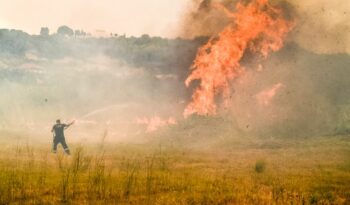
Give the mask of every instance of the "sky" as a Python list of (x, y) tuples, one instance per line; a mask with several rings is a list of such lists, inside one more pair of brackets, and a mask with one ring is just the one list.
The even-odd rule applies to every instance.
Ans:
[(146, 33), (152, 36), (175, 37), (179, 26), (187, 0), (92, 0), (0, 0), (0, 28), (20, 29), (31, 34), (38, 34), (41, 27), (49, 27), (51, 33), (55, 32), (60, 25), (66, 25), (75, 29), (82, 29), (93, 34), (97, 34), (96, 30), (103, 30), (107, 33), (116, 33), (129, 36), (139, 36)]
[[(0, 28), (20, 29), (31, 34), (38, 34), (41, 27), (49, 27), (51, 33), (55, 33), (60, 25), (66, 25), (74, 29), (81, 29), (96, 36), (106, 36), (112, 33), (116, 33), (120, 35), (135, 36), (140, 36), (143, 34), (148, 34), (152, 36), (157, 36), (174, 38), (181, 35), (184, 17), (190, 8), (191, 0), (0, 0)], [(298, 11), (297, 32), (293, 39), (299, 44), (305, 48), (318, 53), (332, 53), (341, 52), (350, 53), (350, 35), (348, 35), (350, 28), (350, 0), (338, 0), (334, 1), (326, 0), (290, 0)], [(99, 30), (105, 33), (95, 32)]]

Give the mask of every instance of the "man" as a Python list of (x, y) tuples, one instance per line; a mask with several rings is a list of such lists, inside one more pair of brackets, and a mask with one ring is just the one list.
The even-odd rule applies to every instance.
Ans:
[(70, 155), (70, 152), (65, 140), (64, 131), (66, 129), (71, 126), (74, 122), (74, 121), (68, 124), (61, 124), (61, 122), (58, 118), (58, 120), (56, 120), (56, 124), (53, 127), (51, 133), (52, 131), (54, 135), (53, 144), (53, 153), (56, 153), (57, 151), (57, 146), (60, 142), (63, 147), (66, 154)]

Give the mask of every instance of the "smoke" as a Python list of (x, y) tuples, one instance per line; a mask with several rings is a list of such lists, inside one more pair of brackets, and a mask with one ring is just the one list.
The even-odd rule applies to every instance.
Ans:
[(333, 134), (337, 128), (339, 120), (340, 106), (349, 102), (344, 99), (349, 99), (349, 94), (343, 93), (339, 93), (340, 90), (349, 85), (344, 78), (340, 77), (345, 73), (350, 73), (344, 70), (344, 63), (350, 62), (350, 59), (344, 56), (320, 56), (301, 49), (297, 46), (292, 44), (287, 46), (278, 53), (273, 55), (259, 66), (257, 61), (256, 66), (251, 62), (249, 71), (239, 80), (233, 86), (234, 94), (232, 95), (230, 111), (233, 117), (237, 119), (239, 129), (246, 131), (244, 132), (268, 136), (281, 136), (285, 137), (308, 136), (323, 134)]
[[(350, 35), (348, 35), (350, 31), (350, 2), (346, 0), (331, 1), (325, 0), (277, 0), (270, 3), (279, 4), (285, 8), (285, 15), (297, 17), (297, 24), (291, 39), (304, 49), (319, 53), (346, 53), (350, 54)], [(211, 6), (219, 2), (229, 8), (233, 9), (238, 0), (193, 0), (185, 13), (183, 22), (181, 36), (188, 38), (192, 38), (198, 36), (212, 36), (218, 34), (229, 22), (223, 13), (218, 11)]]
[[(211, 6), (219, 2), (233, 12), (236, 0), (193, 0), (185, 14), (180, 35), (187, 38), (204, 37), (191, 40), (151, 38), (147, 34), (139, 38), (121, 36), (110, 38), (95, 39), (90, 37), (32, 36), (19, 31), (0, 31), (0, 92), (2, 93), (0, 103), (0, 130), (14, 130), (32, 134), (42, 139), (49, 139), (51, 126), (58, 117), (65, 122), (75, 119), (78, 124), (68, 131), (72, 141), (87, 140), (99, 140), (104, 133), (108, 133), (109, 138), (115, 140), (129, 139), (150, 129), (146, 125), (161, 124), (175, 124), (174, 129), (191, 128), (191, 119), (183, 120), (182, 114), (187, 104), (191, 99), (191, 89), (186, 89), (184, 82), (190, 72), (189, 68), (195, 58), (197, 49), (207, 41), (207, 37), (215, 36), (230, 22), (225, 13)], [(231, 133), (233, 129), (253, 134), (288, 136), (333, 133), (335, 129), (348, 126), (350, 105), (349, 56), (343, 52), (349, 53), (349, 2), (345, 0), (334, 1), (298, 0), (281, 1), (277, 0), (272, 2), (282, 7), (286, 19), (292, 18), (296, 19), (296, 26), (287, 38), (285, 47), (267, 58), (245, 52), (240, 63), (245, 69), (245, 74), (232, 82), (229, 106), (217, 111), (218, 116), (225, 118), (225, 123), (231, 127), (221, 131)], [(213, 135), (219, 130), (210, 128), (220, 125), (213, 119), (195, 129), (209, 129)], [(182, 134), (178, 129), (175, 133)]]
[(192, 81), (200, 80), (200, 85), (194, 92), (192, 96), (192, 100), (185, 110), (184, 115), (188, 116), (195, 113), (201, 115), (215, 114), (217, 107), (216, 98), (222, 96), (223, 103), (226, 104), (230, 95), (230, 85), (235, 79), (239, 79), (244, 74), (244, 69), (240, 63), (245, 53), (249, 51), (267, 57), (271, 52), (280, 50), (284, 43), (285, 37), (293, 27), (293, 21), (284, 19), (283, 10), (268, 3), (264, 0), (254, 1), (246, 5), (240, 3), (236, 5), (236, 11), (232, 12), (220, 4), (213, 5), (217, 9), (224, 13), (233, 21), (221, 31), (215, 38), (211, 38), (207, 44), (200, 48), (192, 67), (193, 70), (185, 82), (188, 87)]
[[(227, 113), (231, 113), (229, 118), (233, 118), (238, 129), (248, 133), (275, 136), (301, 136), (337, 133), (346, 124), (344, 114), (348, 108), (350, 96), (349, 81), (343, 77), (350, 74), (347, 64), (350, 62), (349, 53), (349, 17), (348, 10), (350, 1), (315, 1), (311, 0), (305, 1), (292, 0), (288, 1), (270, 1), (284, 8), (285, 19), (295, 18), (296, 26), (287, 39), (286, 46), (280, 51), (265, 59), (248, 52), (245, 53), (241, 63), (246, 69), (246, 73), (232, 84), (229, 109), (222, 108), (219, 114), (227, 117)], [(219, 2), (233, 12), (236, 1), (205, 1), (194, 1), (184, 18), (184, 23), (182, 35), (189, 38), (197, 36), (217, 36), (228, 23), (224, 13), (219, 12), (212, 6)]]
[(212, 8), (213, 2), (219, 2), (212, 0), (205, 0), (201, 1), (195, 0), (189, 6), (189, 10), (185, 12), (187, 12), (184, 17), (184, 21), (182, 25), (182, 29), (180, 35), (186, 38), (192, 38), (200, 36), (211, 36), (220, 32), (229, 22), (225, 14), (217, 10)]
[(350, 11), (349, 13), (350, 6), (350, 2), (346, 0), (331, 1), (323, 0), (291, 0), (291, 2), (296, 9), (299, 17), (298, 27), (296, 29), (293, 38), (296, 43), (302, 47), (318, 53), (346, 53), (350, 54)]
[[(180, 102), (183, 98), (185, 90), (182, 82), (178, 80), (178, 73), (171, 72), (178, 66), (172, 62), (174, 56), (172, 46), (177, 47), (178, 44), (185, 44), (186, 41), (172, 41), (171, 45), (166, 39), (145, 37), (137, 38), (127, 38), (123, 37), (102, 39), (48, 36), (44, 38), (37, 36), (26, 36), (26, 40), (18, 36), (17, 31), (4, 31), (8, 36), (25, 45), (30, 44), (30, 48), (21, 48), (20, 52), (16, 50), (10, 52), (0, 47), (0, 90), (3, 94), (0, 98), (0, 130), (7, 130), (20, 133), (24, 136), (33, 136), (37, 140), (50, 139), (50, 129), (57, 118), (67, 123), (74, 119), (77, 124), (67, 131), (67, 135), (73, 137), (68, 141), (99, 141), (106, 131), (109, 139), (115, 141), (128, 140), (148, 130), (147, 125), (137, 123), (137, 119), (142, 118), (156, 117), (162, 119), (180, 116), (184, 106)], [(0, 41), (4, 41), (5, 37), (0, 34)], [(33, 40), (36, 44), (28, 43)], [(176, 62), (182, 64), (181, 59)], [(187, 51), (189, 47), (183, 46)], [(175, 123), (169, 120), (169, 124)]]

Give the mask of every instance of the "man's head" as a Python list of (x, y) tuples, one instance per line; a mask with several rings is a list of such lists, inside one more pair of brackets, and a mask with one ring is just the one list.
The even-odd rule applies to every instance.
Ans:
[(57, 119), (56, 122), (58, 124), (62, 123), (61, 122), (60, 119)]

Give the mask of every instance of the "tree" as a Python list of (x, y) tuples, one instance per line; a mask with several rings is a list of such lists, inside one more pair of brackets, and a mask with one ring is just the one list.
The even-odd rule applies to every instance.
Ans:
[(80, 36), (81, 35), (81, 31), (79, 30), (75, 30), (75, 36)]
[(40, 35), (43, 36), (48, 36), (49, 34), (49, 28), (47, 27), (42, 27), (40, 31)]
[(82, 30), (75, 30), (75, 36), (78, 37), (82, 37), (86, 36), (86, 32)]
[(73, 36), (74, 34), (74, 33), (73, 29), (69, 28), (70, 27), (63, 25), (65, 26), (60, 26), (57, 31), (57, 34), (67, 36)]

